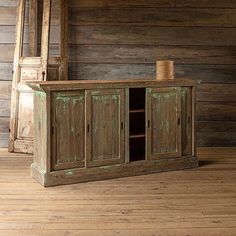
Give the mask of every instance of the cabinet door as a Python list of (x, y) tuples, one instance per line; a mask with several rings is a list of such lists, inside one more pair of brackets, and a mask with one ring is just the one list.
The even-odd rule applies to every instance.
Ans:
[(147, 123), (147, 140), (146, 138), (147, 146), (147, 159), (156, 159), (168, 157), (181, 157), (181, 125), (180, 112), (181, 108), (180, 93), (180, 88), (154, 88), (152, 89), (147, 89), (146, 97), (147, 109), (146, 115)]
[(193, 109), (192, 90), (192, 88), (190, 87), (183, 87), (181, 93), (181, 107), (182, 113), (181, 111), (182, 121), (182, 154), (183, 156), (192, 155), (193, 141), (193, 136), (192, 138), (193, 130), (193, 119), (192, 121), (193, 115), (192, 117)]
[(73, 92), (67, 91), (65, 92), (56, 92), (52, 94), (51, 105), (52, 108), (51, 113), (52, 131), (51, 129), (52, 141), (52, 166), (53, 170), (69, 169), (70, 168), (85, 167), (85, 99), (84, 92)]
[(124, 163), (124, 89), (103, 89), (101, 90), (94, 90), (86, 92), (86, 126), (87, 130), (86, 141), (86, 153), (87, 167), (100, 166), (110, 165), (115, 164)]

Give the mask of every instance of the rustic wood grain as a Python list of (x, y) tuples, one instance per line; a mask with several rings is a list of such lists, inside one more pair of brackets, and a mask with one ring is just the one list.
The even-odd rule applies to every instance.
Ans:
[(109, 89), (91, 90), (86, 91), (86, 133), (86, 166), (89, 167), (104, 166), (108, 166), (117, 164), (121, 164), (125, 162), (125, 154), (124, 149), (125, 141), (124, 130), (125, 122), (124, 124), (125, 114), (125, 101), (124, 88), (122, 89)]
[(147, 160), (153, 160), (168, 157), (181, 157), (181, 125), (180, 120), (182, 115), (181, 112), (181, 94), (179, 88), (153, 88), (147, 90), (146, 105), (146, 112), (147, 110), (146, 118), (148, 123), (146, 132), (147, 138)]
[[(187, 1), (181, 0), (141, 0), (129, 1), (119, 0), (115, 1), (105, 0), (68, 0), (70, 14), (69, 37), (69, 79), (103, 79), (107, 80), (112, 79), (150, 78), (155, 76), (155, 60), (160, 59), (172, 59), (176, 61), (176, 77), (188, 77), (202, 80), (206, 85), (201, 86), (197, 92), (197, 101), (212, 103), (209, 112), (207, 108), (202, 109), (204, 118), (211, 119), (212, 110), (214, 110), (214, 116), (222, 117), (223, 103), (235, 102), (234, 89), (236, 71), (235, 54), (235, 30), (236, 2), (232, 0), (191, 0)], [(12, 81), (12, 65), (14, 50), (17, 0), (0, 0), (0, 81)], [(52, 30), (51, 39), (54, 44), (49, 51), (54, 55), (58, 50), (58, 25), (59, 3), (53, 0), (52, 23)], [(209, 132), (218, 132), (214, 121), (208, 120)], [(210, 139), (213, 145), (214, 135), (201, 135), (202, 143)], [(230, 110), (225, 117), (234, 122), (234, 114), (230, 115)], [(0, 82), (1, 91), (5, 91), (6, 86)], [(224, 138), (221, 145), (228, 144), (228, 138)], [(28, 34), (28, 22), (26, 21), (25, 34)], [(28, 54), (28, 48), (25, 44), (24, 55)], [(9, 101), (8, 91), (3, 97)], [(231, 135), (231, 140), (236, 138)], [(58, 77), (58, 72), (54, 74)], [(218, 134), (214, 133), (216, 138)]]
[(236, 38), (236, 28), (225, 28), (223, 31), (222, 28), (200, 27), (167, 27), (143, 26), (136, 26), (125, 24), (126, 25), (108, 26), (100, 25), (92, 26), (94, 25), (82, 26), (70, 26), (69, 29), (70, 36), (69, 39), (69, 43), (74, 44), (88, 44), (97, 45), (95, 44), (104, 45), (108, 44), (131, 45), (133, 44), (138, 45), (198, 45), (221, 46), (235, 46), (236, 44), (234, 38)]
[(122, 46), (118, 45), (74, 45), (69, 48), (69, 62), (90, 63), (134, 63), (152, 63), (158, 60), (164, 60), (166, 59), (173, 60), (177, 63), (186, 64), (230, 64), (234, 65), (236, 58), (236, 47), (225, 47), (203, 46), (147, 46), (125, 45)]
[(208, 27), (206, 26), (219, 27), (236, 27), (236, 9), (214, 9), (210, 8), (208, 9), (198, 8), (194, 9), (190, 8), (165, 8), (165, 10), (156, 8), (145, 8), (147, 9), (139, 8), (131, 7), (129, 8), (70, 8), (71, 17), (69, 20), (70, 24), (74, 25), (79, 23), (80, 25), (101, 24), (111, 24), (116, 25), (123, 24), (144, 25), (167, 26), (201, 26)]
[(1, 63), (0, 61), (0, 79), (1, 81), (8, 80), (8, 81), (12, 80), (12, 70), (13, 66), (12, 63)]
[(69, 4), (74, 7), (128, 7), (161, 7), (183, 7), (200, 8), (198, 7), (205, 8), (235, 8), (236, 4), (234, 0), (226, 0), (223, 2), (220, 0), (187, 0), (189, 1), (181, 0), (137, 0), (133, 1), (119, 0), (114, 1), (106, 0), (69, 0)]
[(9, 131), (9, 121), (10, 123), (9, 117), (0, 117), (0, 133), (8, 133)]
[(236, 88), (236, 84), (203, 84), (198, 87), (197, 96), (197, 101), (206, 102), (236, 102), (236, 93), (235, 95)]
[[(85, 121), (85, 96), (84, 92), (73, 92), (67, 91), (65, 92), (55, 92), (52, 96), (52, 101), (51, 116), (52, 122), (51, 126), (52, 132), (52, 166), (53, 170), (67, 169), (72, 168), (85, 167), (85, 136), (84, 138), (85, 129), (84, 125)], [(39, 97), (38, 102), (42, 104)], [(34, 103), (37, 107), (37, 102)], [(41, 122), (37, 120), (38, 124)]]
[(10, 133), (0, 133), (0, 147), (7, 147), (8, 146), (9, 134)]
[[(82, 79), (83, 80), (90, 80), (94, 79), (98, 80), (121, 79), (128, 79), (135, 78), (139, 79), (146, 78), (155, 78), (156, 69), (155, 67), (155, 63), (145, 64), (100, 64), (83, 63), (79, 64), (75, 63), (69, 63), (69, 79), (72, 80)], [(186, 77), (198, 80), (200, 79), (202, 82), (211, 83), (222, 83), (220, 84), (229, 83), (236, 83), (235, 77), (236, 75), (236, 65), (201, 65), (191, 64), (189, 65), (175, 64), (175, 72), (176, 78), (181, 77)]]
[[(32, 82), (27, 85), (34, 90), (34, 117), (36, 137), (34, 162), (31, 168), (32, 177), (44, 186), (50, 186), (83, 182), (144, 174), (198, 167), (198, 163), (195, 154), (195, 132), (193, 119), (195, 108), (195, 102), (193, 94), (194, 88), (197, 84), (196, 81), (187, 79), (166, 81), (148, 80), (131, 80), (99, 81), (95, 80), (75, 81), (64, 81)], [(188, 92), (188, 98), (182, 103), (182, 92)], [(181, 127), (182, 116), (186, 123), (187, 129)], [(128, 89), (128, 98), (125, 94), (125, 89)], [(133, 115), (142, 114), (142, 118)], [(135, 145), (143, 145), (141, 149)], [(136, 98), (135, 91), (140, 98)], [(136, 141), (141, 138), (142, 143)], [(184, 150), (181, 150), (182, 141)], [(129, 104), (126, 99), (131, 99)], [(137, 126), (142, 125), (142, 130)], [(124, 123), (129, 119), (128, 124)], [(146, 149), (145, 146), (145, 136), (146, 138)], [(129, 132), (125, 131), (125, 126)], [(130, 104), (129, 108), (125, 106)], [(130, 153), (130, 156), (125, 151)]]
[(173, 172), (112, 180), (101, 181), (94, 183), (88, 183), (45, 189), (39, 186), (29, 175), (29, 167), (32, 162), (32, 156), (28, 155), (10, 154), (5, 150), (0, 150), (0, 170), (2, 175), (0, 181), (0, 201), (1, 225), (0, 234), (10, 236), (17, 236), (21, 235), (28, 236), (37, 235), (52, 236), (65, 235), (72, 236), (76, 235), (109, 236), (116, 234), (123, 236), (135, 236), (139, 235), (148, 236), (153, 235), (168, 236), (181, 236), (185, 235), (198, 236), (214, 236), (218, 235), (231, 236), (236, 235), (235, 218), (235, 185), (236, 177), (235, 148), (227, 148), (221, 149), (217, 148), (207, 149), (198, 149), (199, 158), (201, 165), (197, 170)]
[(214, 132), (200, 132), (197, 134), (198, 146), (202, 147), (206, 146), (217, 147), (221, 146), (222, 144), (223, 143), (225, 147), (235, 147), (236, 145), (235, 139), (236, 133), (236, 132), (218, 132), (212, 131)]
[(0, 79), (0, 99), (5, 99), (9, 100), (11, 97), (11, 93), (12, 85), (11, 81), (1, 81)]
[(9, 100), (4, 99), (0, 99), (0, 117), (9, 117), (10, 115), (10, 105), (11, 101)]
[(236, 103), (234, 102), (198, 102), (197, 105), (198, 122), (199, 121), (235, 121), (236, 119)]
[[(101, 45), (112, 44), (133, 45), (131, 44), (142, 45), (198, 45), (221, 46), (235, 46), (236, 28), (224, 28), (224, 30), (219, 27), (215, 28), (209, 27), (166, 27), (144, 26), (133, 26), (128, 24), (123, 26), (118, 25), (117, 27), (111, 26), (98, 25), (94, 26), (93, 25), (85, 26), (69, 26), (69, 44), (92, 44), (94, 45), (99, 44)], [(15, 26), (0, 26), (0, 43), (14, 43), (15, 30)], [(59, 43), (58, 31), (59, 31), (58, 27), (52, 25), (50, 40), (51, 43)], [(25, 28), (25, 35), (28, 35), (28, 25)], [(24, 42), (28, 44), (28, 38), (26, 37)]]
[(197, 130), (200, 132), (215, 132), (213, 131), (220, 132), (236, 132), (236, 122), (234, 121), (198, 121), (197, 124)]
[[(68, 0), (70, 6), (73, 7), (135, 7), (182, 7), (205, 8), (236, 8), (236, 4), (234, 0), (226, 0), (223, 2), (220, 0), (187, 0), (189, 1), (181, 0), (171, 0), (173, 1), (167, 0), (141, 0), (131, 1), (119, 0), (115, 1), (105, 0)], [(0, 0), (0, 5), (6, 7), (16, 7), (17, 5), (17, 0)]]

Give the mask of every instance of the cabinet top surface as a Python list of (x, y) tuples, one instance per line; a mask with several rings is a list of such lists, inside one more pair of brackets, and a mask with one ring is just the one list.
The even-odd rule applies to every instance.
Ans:
[(27, 85), (36, 91), (42, 91), (65, 90), (75, 90), (85, 89), (118, 88), (124, 88), (131, 87), (129, 88), (142, 87), (163, 87), (186, 86), (196, 86), (199, 81), (191, 80), (193, 79), (181, 78), (177, 78), (173, 80), (159, 81), (158, 81), (154, 79), (138, 79), (116, 80), (79, 80), (57, 81), (35, 82), (28, 82)]

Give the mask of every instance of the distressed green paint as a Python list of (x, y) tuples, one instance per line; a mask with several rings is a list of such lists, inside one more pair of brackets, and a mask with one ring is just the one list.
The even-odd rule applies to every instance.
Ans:
[(164, 126), (165, 130), (169, 135), (170, 129), (170, 127), (169, 120), (166, 120)]
[(161, 98), (168, 99), (174, 96), (176, 96), (176, 93), (174, 92), (172, 93), (152, 93), (152, 97), (156, 99), (160, 100)]
[(116, 164), (114, 165), (102, 166), (98, 168), (103, 169), (109, 169), (107, 170), (111, 169), (115, 167), (119, 167), (120, 165), (121, 164)]
[(70, 102), (70, 100), (72, 100), (74, 104), (78, 102), (84, 101), (84, 96), (72, 97), (61, 96), (57, 96), (56, 99), (57, 100), (61, 100), (66, 103)]
[(95, 95), (94, 97), (93, 95), (93, 100), (103, 101), (112, 100), (118, 100), (119, 99), (119, 95)]
[(74, 172), (73, 171), (69, 171), (65, 173), (65, 175), (69, 175), (70, 176), (74, 175)]
[(72, 97), (73, 101), (73, 103), (75, 103), (79, 102), (84, 101), (84, 96), (80, 96), (76, 97)]
[(38, 97), (46, 97), (46, 93), (44, 92), (39, 91), (35, 91), (34, 94)]

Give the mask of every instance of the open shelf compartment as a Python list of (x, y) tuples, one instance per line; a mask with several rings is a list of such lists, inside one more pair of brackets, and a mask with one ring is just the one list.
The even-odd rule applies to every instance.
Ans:
[(145, 99), (146, 89), (144, 88), (131, 88), (129, 91), (129, 128), (130, 126), (129, 135), (129, 150), (130, 162), (142, 160), (145, 160), (145, 144), (146, 140), (145, 119)]

